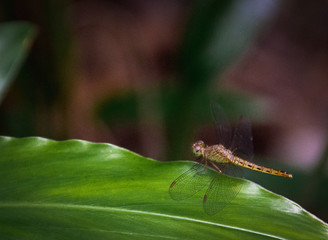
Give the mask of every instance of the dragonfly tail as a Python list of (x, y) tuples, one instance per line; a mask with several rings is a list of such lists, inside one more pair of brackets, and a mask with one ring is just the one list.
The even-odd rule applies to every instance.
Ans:
[(233, 159), (233, 163), (239, 166), (253, 170), (269, 174), (283, 177), (292, 178), (292, 174), (290, 174), (284, 171), (272, 169), (273, 168), (269, 168), (252, 163), (237, 157), (234, 157)]

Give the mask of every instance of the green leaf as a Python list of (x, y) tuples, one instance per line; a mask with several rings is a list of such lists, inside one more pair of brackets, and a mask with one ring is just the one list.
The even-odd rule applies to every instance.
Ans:
[(6, 91), (19, 70), (31, 46), (35, 36), (36, 32), (36, 28), (32, 25), (28, 23), (24, 22), (11, 22), (7, 23), (0, 24), (0, 103), (3, 98)]
[(100, 144), (77, 140), (72, 140), (59, 142), (40, 138), (25, 138), (21, 139), (0, 137), (0, 239), (7, 239), (173, 239), (322, 239), (327, 239), (328, 228), (326, 224), (309, 213), (293, 202), (281, 196), (276, 195), (249, 181), (241, 180), (243, 185), (242, 190), (230, 204), (214, 216), (209, 216), (204, 213), (201, 200), (205, 190), (184, 201), (174, 201), (169, 196), (168, 189), (172, 181), (183, 172), (192, 166), (192, 162), (160, 162), (145, 158), (127, 150), (108, 144)]
[(215, 0), (198, 0), (194, 2), (191, 16), (182, 46), (181, 52), (180, 63), (181, 70), (185, 77), (185, 81), (183, 87), (187, 86), (196, 89), (198, 93), (200, 87), (210, 80), (221, 71), (225, 70), (230, 64), (234, 62), (244, 54), (255, 38), (260, 29), (267, 23), (276, 12), (278, 3), (279, 2), (255, 0), (250, 1), (234, 0), (223, 0), (219, 1)]

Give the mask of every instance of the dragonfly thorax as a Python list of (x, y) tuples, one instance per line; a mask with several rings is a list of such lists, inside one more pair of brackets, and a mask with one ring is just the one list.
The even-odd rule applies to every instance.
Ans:
[(220, 145), (214, 145), (205, 147), (203, 153), (205, 158), (211, 161), (223, 163), (221, 162), (229, 162), (233, 161), (234, 157), (232, 151), (231, 151), (223, 146), (224, 145), (218, 144)]
[(200, 156), (210, 161), (217, 162), (229, 162), (233, 160), (233, 153), (222, 145), (221, 144), (217, 145), (207, 146), (202, 140), (198, 140), (200, 141), (196, 141), (192, 146), (192, 149), (193, 153), (196, 157), (200, 157)]

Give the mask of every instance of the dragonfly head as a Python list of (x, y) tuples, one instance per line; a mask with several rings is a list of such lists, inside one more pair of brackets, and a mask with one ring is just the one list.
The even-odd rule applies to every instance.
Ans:
[(205, 143), (201, 140), (200, 140), (196, 142), (192, 145), (192, 150), (194, 155), (197, 157), (201, 156), (202, 154), (203, 156), (203, 152), (205, 145)]

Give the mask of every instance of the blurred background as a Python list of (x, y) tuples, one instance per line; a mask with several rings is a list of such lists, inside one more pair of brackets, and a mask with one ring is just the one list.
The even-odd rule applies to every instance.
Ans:
[[(292, 173), (295, 177), (290, 180), (259, 173), (245, 172), (246, 177), (277, 193), (281, 194), (295, 201), (322, 219), (328, 221), (327, 163), (328, 157), (327, 131), (328, 115), (328, 0), (313, 1), (299, 0), (280, 1), (276, 0), (196, 0), (192, 1), (180, 0), (49, 0), (5, 1), (0, 2), (0, 134), (17, 137), (38, 136), (59, 140), (78, 139), (116, 144), (148, 157), (163, 161), (184, 160), (193, 159), (189, 148), (194, 140), (202, 139), (210, 144), (217, 143), (209, 106), (211, 100), (222, 105), (233, 126), (241, 114), (252, 121), (254, 141), (254, 162)], [(15, 32), (13, 21), (22, 21), (24, 31)], [(10, 61), (17, 56), (18, 61)]]

